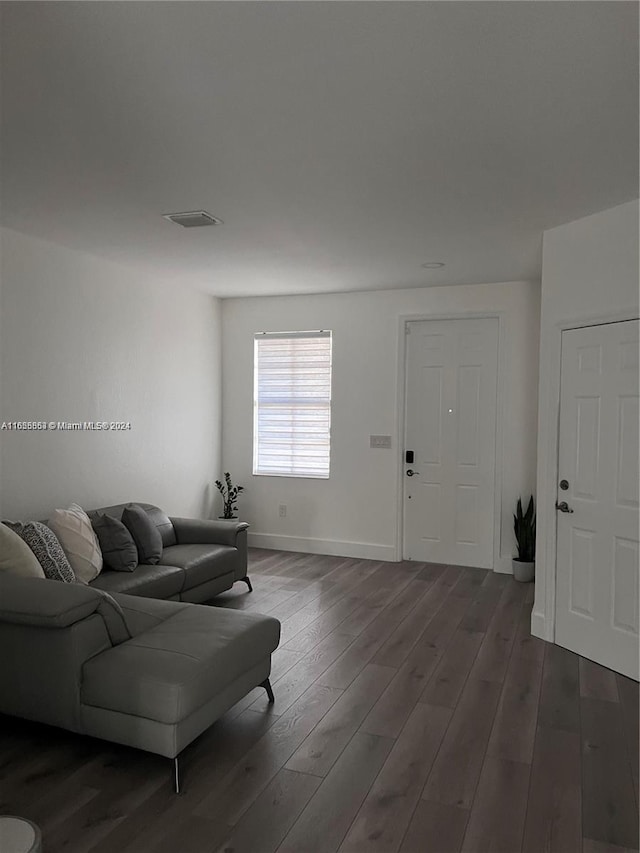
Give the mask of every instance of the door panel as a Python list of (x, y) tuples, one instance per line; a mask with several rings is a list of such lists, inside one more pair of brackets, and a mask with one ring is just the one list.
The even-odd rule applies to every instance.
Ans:
[(441, 487), (436, 483), (416, 483), (422, 494), (422, 501), (424, 508), (424, 527), (422, 533), (424, 539), (436, 542), (440, 541), (441, 536), (440, 525)]
[(464, 544), (477, 545), (479, 540), (477, 528), (478, 510), (478, 486), (459, 484), (456, 488), (455, 536), (455, 544)]
[(478, 460), (480, 394), (481, 380), (481, 366), (473, 365), (466, 366), (462, 365), (458, 371), (458, 410), (457, 427), (458, 431), (457, 452), (459, 465), (477, 466)]
[(558, 512), (556, 642), (580, 654), (637, 680), (639, 676), (638, 633), (639, 554), (638, 471), (638, 321), (630, 321), (567, 331), (563, 333), (558, 478), (569, 480), (569, 490), (557, 492), (557, 501), (566, 501), (573, 513)]
[(575, 453), (576, 457), (575, 468), (575, 493), (585, 499), (595, 500), (596, 483), (598, 478), (600, 415), (600, 397), (583, 397), (576, 399), (576, 432)]
[(405, 471), (416, 471), (415, 476), (404, 478), (404, 558), (493, 569), (495, 449), (498, 319), (408, 322), (406, 378), (405, 449), (414, 451), (415, 464), (405, 466)]
[(570, 611), (593, 619), (592, 595), (593, 589), (593, 569), (594, 531), (578, 529), (574, 527), (571, 532), (570, 569), (571, 576), (570, 605)]
[(638, 397), (619, 397), (619, 405), (618, 420), (620, 432), (618, 439), (618, 453), (616, 503), (634, 509), (638, 509), (639, 501), (638, 454), (639, 438)]
[(422, 372), (422, 391), (421, 395), (424, 405), (420, 407), (420, 414), (424, 419), (425, 423), (423, 457), (427, 464), (439, 465), (441, 461), (442, 450), (441, 446), (442, 398), (442, 384), (443, 376), (441, 367), (425, 367)]
[(595, 373), (600, 374), (602, 367), (602, 348), (598, 343), (597, 345), (583, 346), (578, 349), (578, 368), (581, 373)]
[(638, 561), (639, 554), (638, 543), (631, 540), (616, 537), (614, 555), (614, 567), (613, 626), (636, 635), (638, 634)]

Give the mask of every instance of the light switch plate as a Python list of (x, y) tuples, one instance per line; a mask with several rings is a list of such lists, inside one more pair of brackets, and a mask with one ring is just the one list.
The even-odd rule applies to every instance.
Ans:
[(390, 435), (370, 435), (370, 448), (386, 449), (390, 449), (392, 445), (392, 440)]

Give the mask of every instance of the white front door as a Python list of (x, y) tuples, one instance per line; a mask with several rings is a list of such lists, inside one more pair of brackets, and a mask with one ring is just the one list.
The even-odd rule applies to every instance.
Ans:
[(639, 558), (638, 447), (639, 436), (638, 383), (638, 320), (564, 331), (562, 338), (561, 395), (557, 500), (557, 566), (556, 643), (637, 680), (639, 676), (638, 633)]
[(405, 452), (413, 452), (413, 462), (404, 461), (404, 558), (417, 560), (493, 569), (498, 319), (487, 318), (407, 322), (406, 400), (405, 409)]

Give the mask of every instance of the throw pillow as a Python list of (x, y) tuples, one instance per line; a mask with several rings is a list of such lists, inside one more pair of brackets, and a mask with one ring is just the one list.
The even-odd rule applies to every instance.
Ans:
[(128, 504), (125, 508), (122, 515), (122, 521), (131, 534), (136, 545), (140, 563), (157, 564), (162, 556), (162, 541), (161, 534), (144, 509), (136, 504)]
[(107, 568), (117, 571), (124, 571), (131, 572), (138, 566), (138, 553), (136, 545), (130, 532), (121, 521), (108, 515), (98, 513), (92, 519), (93, 528), (97, 536), (102, 553), (104, 564)]
[(56, 535), (66, 555), (78, 581), (88, 584), (97, 577), (103, 567), (103, 559), (99, 543), (88, 516), (80, 506), (74, 503), (67, 509), (55, 509), (47, 524)]
[(29, 547), (20, 536), (4, 524), (0, 522), (0, 572), (6, 572), (25, 577), (34, 577), (45, 578), (42, 567)]
[(69, 583), (75, 582), (75, 576), (72, 568), (56, 536), (51, 529), (44, 524), (38, 521), (25, 523), (19, 522), (4, 522), (7, 526), (21, 537), (34, 554), (43, 570), (45, 577), (51, 579)]

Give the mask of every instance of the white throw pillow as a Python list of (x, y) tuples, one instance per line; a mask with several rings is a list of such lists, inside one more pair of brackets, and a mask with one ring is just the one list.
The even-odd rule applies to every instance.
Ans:
[(48, 526), (52, 529), (58, 538), (75, 574), (78, 581), (87, 584), (96, 578), (102, 569), (103, 565), (103, 559), (97, 538), (87, 514), (80, 506), (74, 503), (66, 510), (56, 509), (48, 522)]
[(20, 536), (4, 524), (0, 522), (0, 572), (6, 572), (25, 577), (31, 577), (44, 578), (45, 576), (42, 568), (36, 557), (29, 547)]

